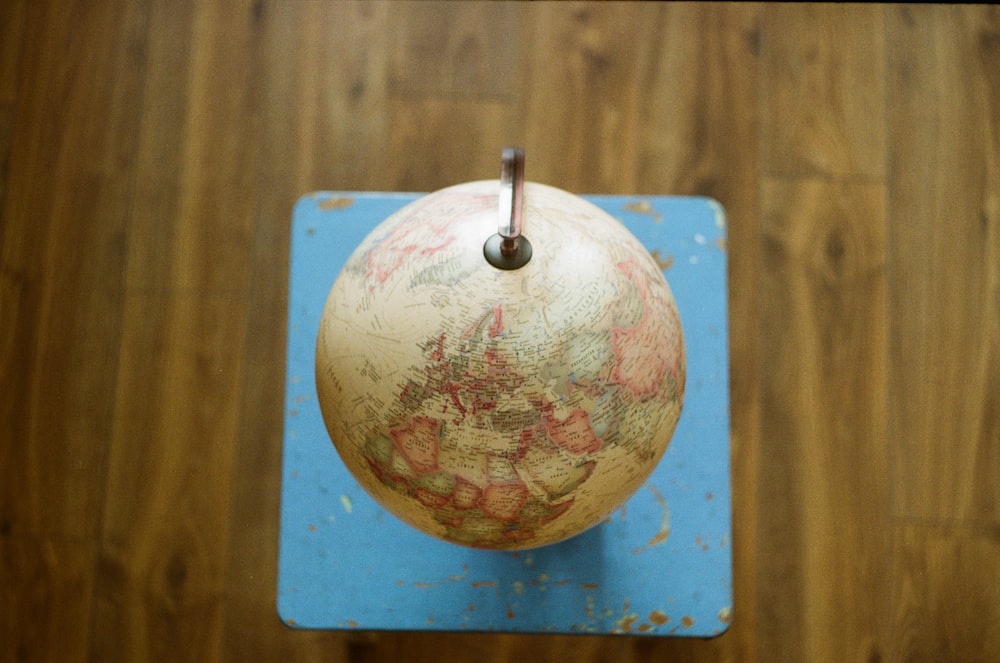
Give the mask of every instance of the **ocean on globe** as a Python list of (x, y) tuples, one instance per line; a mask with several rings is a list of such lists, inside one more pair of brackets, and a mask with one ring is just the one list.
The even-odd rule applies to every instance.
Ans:
[(336, 450), (359, 484), (385, 509), (420, 531), (453, 543), (485, 549), (525, 549), (562, 541), (597, 525), (622, 505), (647, 479), (666, 450), (682, 409), (686, 366), (681, 321), (670, 289), (654, 259), (620, 222), (581, 197), (542, 184), (525, 183), (523, 233), (534, 249), (529, 263), (515, 270), (496, 269), (483, 258), (484, 241), (497, 232), (498, 180), (460, 184), (416, 199), (377, 226), (352, 254), (331, 289), (322, 314), (316, 349), (316, 385), (321, 412)]

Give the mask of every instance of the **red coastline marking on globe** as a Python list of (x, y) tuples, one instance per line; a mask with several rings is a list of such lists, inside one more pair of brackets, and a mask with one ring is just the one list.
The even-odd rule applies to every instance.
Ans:
[[(403, 223), (398, 225), (384, 238), (368, 250), (366, 258), (366, 280), (376, 282), (382, 286), (411, 256), (430, 256), (446, 248), (455, 240), (454, 227), (457, 215), (453, 212), (430, 216), (423, 220), (433, 232), (428, 233), (421, 223)], [(434, 200), (429, 196), (419, 199), (411, 210), (411, 217), (417, 217), (427, 208), (451, 197), (461, 202), (463, 212), (467, 212), (471, 202), (477, 203), (481, 209), (491, 209), (496, 201), (494, 197), (481, 195), (472, 197), (456, 192), (443, 192), (438, 194), (439, 200)], [(428, 244), (427, 237), (434, 237), (438, 239), (436, 243)], [(368, 291), (373, 291), (376, 286), (370, 285)]]
[(480, 503), (480, 507), (485, 514), (497, 520), (508, 522), (516, 521), (522, 508), (529, 498), (529, 492), (527, 486), (519, 480), (509, 482), (489, 484), (484, 491)]
[(433, 472), (439, 469), (438, 463), (439, 443), (438, 435), (440, 424), (437, 420), (421, 416), (413, 419), (409, 425), (404, 428), (397, 428), (390, 430), (390, 436), (395, 446), (418, 475)]
[(603, 442), (596, 434), (591, 424), (588, 413), (581, 409), (575, 409), (564, 419), (558, 419), (553, 416), (554, 407), (550, 404), (546, 404), (543, 410), (543, 419), (548, 438), (572, 456), (579, 456), (600, 451), (603, 446)]
[[(428, 246), (424, 235), (420, 228), (409, 224), (402, 224), (396, 228), (381, 242), (368, 252), (366, 263), (366, 280), (383, 285), (407, 260), (412, 254), (425, 255), (432, 255), (444, 249), (455, 240), (455, 236), (449, 233), (447, 225), (441, 224), (434, 235), (439, 239), (438, 243)], [(368, 290), (374, 290), (375, 286), (371, 285)]]
[(668, 368), (667, 358), (657, 351), (665, 336), (650, 313), (653, 303), (653, 296), (649, 277), (634, 260), (617, 263), (618, 268), (636, 288), (643, 303), (643, 315), (637, 326), (630, 328), (613, 328), (612, 333), (612, 349), (617, 361), (611, 375), (612, 381), (627, 388), (639, 399), (654, 397), (659, 391)]
[(502, 306), (498, 304), (494, 308), (494, 321), (490, 326), (488, 330), (488, 334), (490, 338), (495, 338), (503, 333), (504, 330), (502, 316)]

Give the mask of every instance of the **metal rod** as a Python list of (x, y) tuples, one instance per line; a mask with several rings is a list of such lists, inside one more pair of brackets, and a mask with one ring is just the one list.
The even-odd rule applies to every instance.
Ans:
[(524, 210), (524, 151), (519, 148), (503, 148), (498, 206), (498, 233), (488, 238), (483, 247), (484, 256), (491, 265), (502, 270), (517, 270), (529, 262), (533, 253), (531, 242), (522, 233)]
[(517, 250), (522, 229), (524, 192), (524, 150), (519, 148), (505, 148), (502, 152), (502, 160), (500, 184), (501, 188), (499, 202), (499, 229), (498, 233), (502, 239), (500, 247), (501, 253), (505, 256), (512, 256)]

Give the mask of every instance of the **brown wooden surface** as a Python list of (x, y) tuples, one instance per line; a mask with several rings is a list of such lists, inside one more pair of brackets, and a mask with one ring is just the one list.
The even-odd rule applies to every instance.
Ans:
[[(305, 1), (3, 0), (0, 14), (0, 662), (15, 661), (653, 661), (1000, 661), (1000, 11), (990, 7), (707, 4), (338, 3)], [(582, 193), (705, 194), (725, 204), (729, 222), (735, 604), (733, 627), (717, 640), (291, 631), (278, 622), (275, 606), (289, 216), (296, 197), (314, 189), (428, 191), (465, 180), (497, 177), (499, 149), (507, 143), (526, 147), (529, 178)]]

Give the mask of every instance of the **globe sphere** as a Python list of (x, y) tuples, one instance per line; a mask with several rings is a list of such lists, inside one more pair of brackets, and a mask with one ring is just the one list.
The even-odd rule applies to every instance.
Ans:
[(497, 232), (498, 180), (465, 183), (421, 197), (386, 219), (353, 252), (329, 292), (318, 331), (315, 368), (319, 405), (334, 447), (359, 484), (384, 508), (414, 528), (449, 542), (486, 549), (523, 549), (559, 542), (595, 526), (619, 508), (648, 478), (668, 446), (682, 409), (686, 367), (682, 328), (674, 298), (656, 262), (620, 222), (582, 198), (556, 188), (529, 182), (524, 185), (524, 233), (534, 250), (529, 261), (518, 269), (497, 269), (484, 258), (484, 242)]

